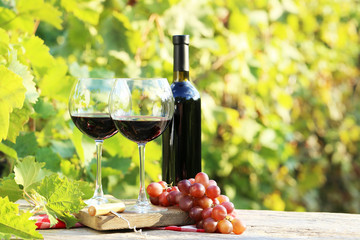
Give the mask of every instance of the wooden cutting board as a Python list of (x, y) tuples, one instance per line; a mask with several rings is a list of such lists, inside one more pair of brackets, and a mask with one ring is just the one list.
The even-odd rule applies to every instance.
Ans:
[[(169, 210), (163, 212), (153, 213), (126, 213), (128, 212), (119, 213), (121, 216), (129, 221), (131, 227), (141, 228), (148, 227), (173, 226), (172, 225), (180, 226), (185, 225), (194, 224), (193, 220), (189, 218), (188, 214), (177, 207), (174, 206), (166, 208)], [(88, 209), (84, 207), (76, 216), (82, 224), (87, 226), (93, 229), (100, 230), (108, 230), (125, 229), (129, 229), (128, 223), (124, 220), (110, 213), (106, 215), (100, 216), (90, 216), (88, 213)], [(124, 200), (125, 204), (127, 205), (135, 203), (135, 200)]]

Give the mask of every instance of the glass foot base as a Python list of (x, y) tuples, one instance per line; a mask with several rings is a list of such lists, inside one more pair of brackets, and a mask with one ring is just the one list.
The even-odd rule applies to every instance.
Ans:
[(163, 207), (161, 207), (155, 206), (149, 203), (146, 204), (142, 203), (136, 203), (138, 204), (126, 206), (125, 211), (125, 212), (134, 213), (150, 213), (163, 212), (168, 210), (167, 208)]
[(89, 199), (84, 201), (88, 206), (96, 205), (100, 205), (103, 204), (108, 203), (108, 199), (104, 197), (93, 197)]
[(122, 201), (113, 197), (110, 197), (108, 198), (104, 196), (102, 197), (93, 197), (89, 199), (84, 201), (87, 205), (88, 206), (92, 206), (99, 205), (107, 203), (111, 203), (122, 202)]

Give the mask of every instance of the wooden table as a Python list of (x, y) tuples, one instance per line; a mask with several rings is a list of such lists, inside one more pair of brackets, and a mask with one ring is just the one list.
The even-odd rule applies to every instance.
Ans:
[(77, 239), (99, 239), (103, 240), (114, 239), (177, 239), (181, 240), (186, 239), (260, 239), (264, 240), (273, 239), (345, 239), (360, 239), (360, 214), (324, 213), (302, 212), (282, 212), (270, 211), (248, 210), (237, 210), (241, 218), (247, 225), (247, 229), (243, 235), (210, 233), (197, 233), (181, 232), (162, 230), (143, 230), (143, 236), (130, 230), (108, 231), (100, 232), (85, 227), (81, 228), (67, 229), (59, 229), (39, 230), (45, 239), (64, 239), (68, 240)]

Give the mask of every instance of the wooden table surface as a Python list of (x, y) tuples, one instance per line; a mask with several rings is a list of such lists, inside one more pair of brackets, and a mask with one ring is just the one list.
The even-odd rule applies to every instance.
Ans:
[(360, 239), (360, 214), (326, 213), (302, 212), (282, 212), (270, 211), (248, 210), (236, 210), (239, 214), (240, 218), (246, 223), (247, 229), (243, 235), (211, 233), (196, 233), (182, 232), (163, 230), (143, 230), (143, 235), (136, 233), (131, 230), (106, 231), (100, 232), (86, 227), (70, 229), (57, 229), (39, 230), (45, 239), (64, 239), (68, 240), (77, 239), (99, 239), (103, 240), (114, 239), (205, 239), (262, 239), (266, 240), (271, 239), (323, 239)]

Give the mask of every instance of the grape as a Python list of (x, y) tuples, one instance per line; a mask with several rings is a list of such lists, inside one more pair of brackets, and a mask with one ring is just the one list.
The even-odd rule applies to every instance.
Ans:
[(202, 218), (202, 213), (203, 209), (199, 207), (192, 207), (189, 212), (189, 217), (195, 221), (196, 222), (200, 221)]
[(210, 181), (209, 179), (209, 185), (208, 186), (214, 185), (217, 186), (217, 182), (216, 181), (211, 179)]
[(159, 197), (151, 197), (150, 195), (150, 202), (154, 205), (159, 205)]
[(234, 208), (234, 204), (231, 202), (224, 202), (220, 204), (225, 207), (227, 211), (227, 214), (229, 214), (233, 212)]
[(212, 185), (206, 188), (206, 195), (210, 198), (214, 199), (220, 196), (221, 191), (219, 187), (215, 185)]
[(207, 232), (212, 233), (216, 231), (217, 227), (217, 221), (216, 221), (212, 218), (207, 218), (203, 220), (203, 227), (206, 233)]
[(222, 233), (224, 234), (228, 234), (232, 232), (233, 230), (233, 226), (231, 222), (225, 219), (221, 220), (220, 220), (217, 225), (217, 229)]
[(177, 201), (176, 197), (177, 199), (177, 195), (181, 195), (182, 194), (178, 191), (172, 191), (167, 195), (167, 199), (168, 201), (170, 206), (177, 204), (177, 202), (175, 201)]
[(166, 191), (164, 191), (164, 192), (160, 194), (159, 199), (159, 203), (161, 206), (168, 207), (170, 204), (167, 198), (167, 195), (170, 194)]
[(202, 214), (202, 219), (210, 218), (211, 216), (211, 215), (213, 208), (207, 208), (203, 209), (203, 210), (201, 214)]
[(228, 197), (224, 195), (221, 195), (218, 197), (217, 198), (220, 204), (224, 202), (226, 202), (230, 201)]
[(172, 188), (171, 186), (171, 191), (179, 191), (178, 187), (177, 186), (173, 186)]
[(239, 218), (234, 218), (231, 223), (232, 223), (233, 227), (233, 232), (236, 234), (242, 234), (246, 229), (246, 227)]
[(179, 181), (177, 186), (178, 186), (179, 191), (185, 194), (189, 194), (189, 189), (191, 185), (191, 182), (188, 180), (184, 179), (184, 180)]
[(179, 206), (181, 210), (188, 212), (193, 206), (193, 200), (190, 196), (186, 195), (184, 195), (180, 198), (179, 202)]
[(165, 189), (169, 186), (168, 185), (165, 181), (159, 181), (158, 183), (162, 185), (163, 189)]
[(215, 206), (220, 204), (219, 200), (216, 198), (211, 200), (213, 201), (213, 204)]
[(205, 188), (207, 188), (209, 184), (209, 178), (207, 174), (203, 172), (198, 172), (200, 173), (196, 174), (195, 178), (195, 182), (198, 183), (202, 184)]
[(193, 178), (192, 178), (187, 179), (189, 180), (191, 184), (194, 184), (195, 183), (195, 179)]
[(146, 188), (148, 195), (149, 193), (149, 196), (153, 197), (157, 197), (163, 192), (163, 188), (161, 184), (159, 183), (154, 182), (150, 183), (147, 187), (147, 190)]
[(189, 191), (191, 196), (198, 198), (200, 198), (204, 196), (205, 192), (205, 188), (202, 184), (198, 183), (195, 183), (190, 186), (190, 191)]
[(203, 229), (203, 220), (201, 220), (196, 223), (196, 228), (199, 229)]
[(175, 197), (175, 203), (178, 204), (179, 204), (180, 200), (183, 195), (180, 191), (179, 194), (178, 193)]
[(226, 218), (224, 219), (226, 219), (231, 222), (233, 222), (231, 221), (235, 218), (230, 214), (227, 214)]
[(206, 196), (203, 196), (203, 197), (197, 200), (197, 205), (204, 209), (206, 208), (210, 208), (213, 202), (211, 199)]
[(211, 215), (211, 217), (215, 220), (219, 221), (225, 218), (227, 214), (227, 211), (225, 207), (221, 205), (216, 205), (213, 209)]

